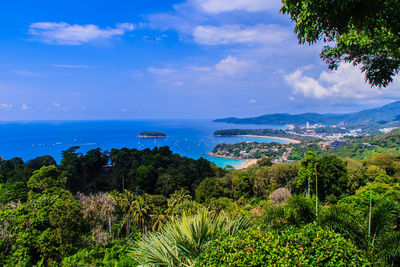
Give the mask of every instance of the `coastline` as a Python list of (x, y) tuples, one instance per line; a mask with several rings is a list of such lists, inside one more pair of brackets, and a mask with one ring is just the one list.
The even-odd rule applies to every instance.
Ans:
[(256, 164), (258, 164), (257, 163), (259, 159), (244, 159), (236, 157), (230, 156), (224, 156), (216, 154), (211, 152), (206, 152), (208, 153), (203, 153), (201, 154), (207, 155), (213, 157), (222, 158), (231, 159), (235, 159), (243, 161), (239, 166), (235, 167), (235, 169), (244, 169)]
[(139, 135), (135, 137), (140, 138), (154, 138), (152, 139), (157, 138), (166, 138), (169, 136), (149, 136)]
[(257, 164), (258, 160), (259, 159), (247, 159), (249, 160), (244, 160), (246, 161), (235, 169), (245, 169), (252, 166)]
[(242, 136), (245, 137), (249, 137), (262, 138), (277, 139), (287, 141), (291, 143), (293, 143), (297, 144), (301, 143), (301, 141), (289, 138), (281, 137), (268, 136), (254, 135), (214, 135), (212, 136), (223, 137), (233, 137), (231, 136), (238, 137)]
[(207, 155), (213, 157), (223, 158), (230, 159), (243, 160), (247, 160), (249, 159), (244, 159), (232, 156), (224, 156), (216, 154), (212, 152), (208, 152), (206, 153), (202, 153), (203, 155)]

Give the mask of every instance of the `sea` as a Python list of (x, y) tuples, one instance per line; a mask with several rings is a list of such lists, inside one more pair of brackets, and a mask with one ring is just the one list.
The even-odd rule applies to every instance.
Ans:
[[(202, 153), (211, 152), (218, 143), (226, 143), (230, 144), (247, 141), (287, 143), (287, 141), (276, 139), (257, 137), (217, 137), (211, 135), (215, 130), (224, 129), (256, 129), (265, 128), (282, 129), (286, 126), (233, 124), (212, 122), (211, 120), (201, 120), (197, 119), (191, 120), (119, 120), (75, 121), (47, 121), (25, 122), (0, 122), (0, 157), (7, 159), (20, 156), (25, 162), (38, 156), (49, 155), (55, 158), (57, 162), (61, 161), (61, 152), (73, 146), (80, 146), (78, 152), (85, 153), (91, 149), (100, 148), (104, 151), (124, 147), (141, 149), (168, 146), (175, 153), (195, 159), (202, 157), (222, 167), (230, 165), (236, 168), (243, 164), (242, 160), (211, 157)], [(143, 131), (160, 131), (166, 133), (168, 137), (164, 138), (140, 138), (136, 136)]]

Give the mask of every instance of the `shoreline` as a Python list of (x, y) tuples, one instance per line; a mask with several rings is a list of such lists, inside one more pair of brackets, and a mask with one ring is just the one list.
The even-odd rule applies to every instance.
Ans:
[(139, 135), (135, 137), (140, 138), (154, 138), (152, 139), (157, 138), (166, 138), (169, 136), (147, 136)]
[(244, 161), (241, 164), (234, 168), (237, 169), (244, 169), (254, 165), (258, 163), (257, 162), (261, 159), (244, 159), (231, 156), (224, 156), (215, 154), (211, 152), (206, 152), (208, 153), (202, 153), (203, 155), (207, 155), (213, 157), (219, 158), (232, 159)]
[(266, 136), (256, 135), (213, 135), (211, 136), (222, 137), (251, 137), (260, 138), (277, 139), (287, 141), (291, 143), (293, 143), (297, 144), (301, 143), (301, 141), (289, 138), (283, 137)]
[(259, 159), (249, 159), (245, 160), (245, 162), (236, 168), (234, 169), (245, 169), (252, 166), (257, 164), (258, 160)]
[(200, 153), (203, 155), (207, 155), (212, 157), (223, 158), (228, 159), (243, 160), (248, 160), (250, 159), (245, 159), (232, 156), (224, 156), (216, 154), (212, 152), (208, 152), (206, 153)]

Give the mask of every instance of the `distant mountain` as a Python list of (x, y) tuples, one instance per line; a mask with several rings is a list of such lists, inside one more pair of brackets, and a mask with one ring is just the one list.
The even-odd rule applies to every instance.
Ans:
[(354, 113), (344, 114), (327, 114), (311, 113), (295, 114), (295, 115), (284, 113), (269, 114), (250, 118), (237, 118), (233, 117), (213, 120), (216, 122), (222, 122), (238, 124), (256, 124), (279, 125), (286, 125), (290, 124), (297, 125), (304, 125), (308, 122), (312, 124), (320, 123), (328, 125), (347, 124), (368, 123), (373, 122), (381, 124), (386, 124), (400, 120), (400, 100), (377, 108), (369, 109)]

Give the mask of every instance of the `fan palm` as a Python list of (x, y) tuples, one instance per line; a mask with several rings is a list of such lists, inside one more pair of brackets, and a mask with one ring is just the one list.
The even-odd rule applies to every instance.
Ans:
[(178, 219), (173, 219), (163, 227), (159, 233), (149, 233), (140, 240), (132, 250), (131, 254), (136, 261), (142, 264), (153, 266), (192, 266), (201, 252), (205, 249), (208, 243), (216, 238), (218, 234), (230, 235), (240, 230), (250, 228), (250, 221), (241, 217), (233, 219), (221, 215), (217, 217), (210, 216), (207, 210), (201, 210), (198, 214), (191, 216), (184, 215)]
[(295, 196), (290, 199), (284, 205), (267, 207), (264, 215), (262, 227), (267, 228), (282, 228), (288, 225), (301, 226), (312, 222), (316, 220), (318, 224), (329, 228), (352, 240), (359, 247), (365, 250), (372, 257), (382, 261), (390, 265), (396, 265), (400, 264), (400, 231), (395, 231), (399, 218), (399, 208), (397, 202), (384, 201), (378, 202), (374, 207), (370, 206), (370, 212), (367, 218), (360, 213), (346, 206), (337, 205), (323, 208), (317, 217), (315, 213), (315, 202), (310, 198), (299, 196)]
[(315, 210), (315, 204), (313, 198), (311, 198), (299, 195), (295, 195), (288, 200), (285, 205), (271, 206), (267, 208), (264, 214), (263, 219), (263, 227), (270, 228), (281, 228), (286, 225), (292, 225), (299, 226), (305, 224), (311, 223), (316, 219)]
[(325, 209), (319, 218), (319, 223), (328, 227), (336, 231), (353, 240), (354, 243), (368, 252), (371, 256), (381, 260), (390, 265), (398, 265), (400, 262), (400, 232), (395, 231), (397, 220), (399, 219), (398, 206), (396, 202), (382, 201), (375, 206), (371, 208), (369, 218), (355, 215), (353, 211), (344, 207), (335, 206)]

